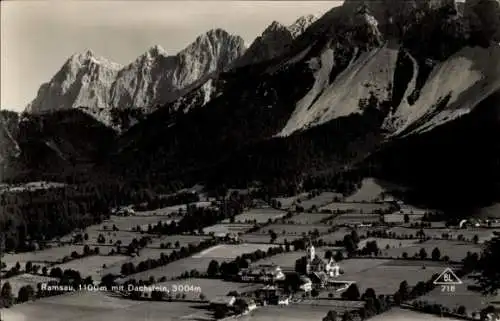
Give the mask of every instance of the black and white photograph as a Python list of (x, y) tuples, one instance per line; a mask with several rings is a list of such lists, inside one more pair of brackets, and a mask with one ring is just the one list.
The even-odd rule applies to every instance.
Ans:
[(0, 1), (0, 321), (500, 321), (500, 0), (265, 0), (8, 0)]

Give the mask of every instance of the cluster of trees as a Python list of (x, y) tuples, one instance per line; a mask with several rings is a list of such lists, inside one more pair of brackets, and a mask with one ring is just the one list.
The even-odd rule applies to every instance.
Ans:
[(343, 299), (355, 301), (360, 300), (364, 301), (365, 305), (361, 308), (351, 311), (346, 311), (343, 315), (339, 316), (338, 312), (331, 309), (323, 319), (323, 321), (337, 321), (340, 316), (340, 320), (350, 321), (355, 320), (356, 315), (358, 319), (364, 320), (387, 311), (391, 306), (391, 299), (387, 296), (381, 295), (377, 295), (374, 289), (369, 288), (361, 295), (356, 284), (351, 284), (342, 295)]
[(136, 264), (130, 262), (124, 263), (121, 267), (121, 274), (125, 276), (141, 272), (161, 266), (166, 265), (174, 261), (190, 256), (195, 253), (202, 251), (208, 248), (217, 244), (217, 240), (210, 239), (209, 240), (205, 240), (196, 245), (192, 244), (192, 243), (187, 246), (182, 246), (179, 250), (175, 250), (168, 254), (162, 253), (158, 259), (146, 259)]
[(148, 201), (141, 204), (135, 205), (136, 209), (145, 210), (153, 210), (159, 208), (192, 203), (200, 201), (200, 197), (199, 197), (198, 193), (184, 192), (181, 192), (168, 195), (154, 194)]
[(166, 235), (171, 235), (187, 233), (203, 233), (203, 228), (217, 223), (225, 219), (229, 219), (233, 221), (236, 215), (243, 213), (244, 209), (249, 205), (250, 197), (233, 193), (228, 199), (223, 199), (217, 207), (198, 207), (195, 205), (188, 205), (186, 212), (180, 221), (171, 221), (170, 224), (159, 222), (151, 227), (148, 231), (150, 233)]
[(220, 263), (216, 260), (212, 260), (209, 264), (206, 272), (208, 277), (216, 277), (220, 276), (227, 277), (231, 277), (237, 275), (240, 270), (243, 269), (248, 268), (250, 263), (255, 262), (259, 260), (279, 254), (283, 253), (287, 250), (281, 246), (275, 247), (269, 247), (267, 251), (257, 250), (251, 253), (246, 253), (242, 255), (237, 257), (233, 261)]
[(398, 290), (394, 293), (393, 298), (394, 302), (398, 305), (408, 300), (414, 299), (427, 293), (433, 290), (437, 286), (433, 283), (439, 276), (439, 274), (434, 274), (429, 280), (425, 281), (421, 281), (416, 284), (411, 290), (406, 280), (401, 282)]
[(107, 217), (108, 209), (105, 202), (95, 196), (95, 192), (80, 186), (67, 186), (29, 191), (4, 192), (0, 196), (0, 202), (4, 213), (0, 219), (0, 228), (3, 232), (0, 246), (6, 251), (31, 251), (44, 246), (46, 241), (69, 233), (78, 228), (82, 229), (87, 226), (101, 223), (103, 219)]
[[(47, 287), (43, 287), (42, 283), (38, 283), (35, 290), (31, 285), (22, 286), (19, 290), (15, 298), (11, 285), (8, 280), (2, 283), (0, 299), (0, 307), (9, 307), (13, 304), (26, 302), (33, 299), (57, 295), (64, 293), (62, 290), (63, 287), (70, 288), (74, 290), (79, 290), (80, 286), (91, 285), (93, 284), (92, 277), (82, 278), (79, 272), (71, 269), (63, 270), (57, 267), (50, 270), (50, 276), (59, 280), (53, 280), (46, 283)], [(46, 272), (46, 267), (44, 267), (44, 268)]]

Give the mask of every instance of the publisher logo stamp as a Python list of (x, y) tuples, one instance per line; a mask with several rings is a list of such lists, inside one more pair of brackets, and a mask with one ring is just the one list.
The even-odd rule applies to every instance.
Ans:
[(441, 292), (446, 292), (451, 293), (455, 292), (455, 289), (456, 285), (460, 285), (464, 283), (456, 276), (456, 275), (451, 268), (447, 268), (434, 280), (433, 284), (442, 286), (441, 287)]

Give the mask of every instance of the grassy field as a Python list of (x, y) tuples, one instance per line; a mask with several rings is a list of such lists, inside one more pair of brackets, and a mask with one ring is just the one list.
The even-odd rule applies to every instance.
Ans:
[(15, 306), (2, 312), (2, 317), (7, 321), (70, 321), (74, 320), (85, 321), (94, 321), (111, 320), (130, 321), (145, 320), (152, 321), (197, 320), (207, 320), (211, 313), (206, 310), (198, 308), (191, 303), (171, 302), (158, 302), (136, 301), (128, 300), (120, 298), (107, 296), (105, 293), (97, 292), (77, 292), (70, 294), (46, 298), (37, 301)]
[(285, 222), (288, 224), (311, 224), (320, 223), (321, 220), (329, 218), (333, 214), (315, 213), (302, 213), (294, 215), (291, 219), (290, 219)]
[(376, 241), (378, 246), (382, 251), (386, 249), (387, 245), (391, 248), (402, 248), (409, 247), (414, 245), (419, 241), (417, 240), (404, 240), (388, 239), (374, 238), (370, 237), (362, 240), (358, 243), (358, 248), (360, 249), (364, 247), (368, 242), (372, 241)]
[[(368, 288), (373, 288), (377, 294), (393, 294), (398, 288), (400, 283), (405, 279), (411, 287), (420, 281), (426, 281), (435, 273), (439, 274), (444, 270), (445, 266), (436, 266), (435, 264), (425, 265), (425, 262), (410, 262), (414, 264), (407, 264), (397, 265), (399, 262), (392, 262), (388, 264), (376, 264), (371, 262), (371, 259), (366, 259), (366, 263), (360, 262), (356, 263), (361, 267), (353, 267), (351, 262), (348, 266), (343, 262), (348, 262), (352, 260), (340, 261), (340, 267), (346, 272), (339, 279), (356, 282), (362, 294)], [(425, 270), (422, 265), (426, 266)]]
[[(138, 240), (143, 236), (149, 235), (148, 234), (143, 234), (135, 232), (127, 231), (99, 231), (95, 230), (87, 232), (89, 239), (85, 243), (92, 247), (100, 245), (97, 241), (100, 234), (104, 236), (106, 241), (105, 245), (114, 245), (117, 241), (121, 241), (123, 245), (127, 245), (131, 243), (134, 238)], [(157, 237), (154, 235), (150, 235), (153, 238)]]
[(205, 279), (192, 278), (186, 279), (156, 283), (157, 286), (164, 286), (168, 288), (174, 296), (178, 293), (185, 294), (187, 299), (191, 299), (198, 300), (201, 293), (209, 300), (219, 296), (225, 296), (231, 291), (236, 291), (240, 294), (253, 291), (262, 287), (262, 284), (228, 282), (216, 279)]
[(470, 243), (466, 243), (454, 241), (429, 240), (423, 243), (419, 243), (413, 246), (398, 248), (392, 248), (387, 250), (383, 250), (383, 255), (396, 258), (402, 256), (403, 252), (407, 253), (410, 258), (416, 253), (420, 253), (421, 248), (424, 248), (428, 254), (428, 257), (430, 257), (433, 250), (437, 247), (440, 251), (442, 257), (448, 255), (452, 261), (461, 261), (466, 255), (467, 251), (480, 253), (481, 249), (480, 245), (475, 245)]
[(201, 243), (204, 240), (211, 239), (211, 236), (201, 235), (171, 235), (167, 236), (161, 236), (163, 237), (153, 239), (153, 242), (146, 247), (151, 248), (159, 248), (162, 243), (166, 244), (167, 243), (171, 243), (173, 247), (173, 245), (178, 241), (180, 246), (186, 246), (190, 244), (194, 244), (193, 245)]
[[(405, 215), (401, 213), (393, 213), (391, 214), (385, 214), (384, 217), (384, 221), (387, 223), (404, 223), (404, 219)], [(420, 222), (423, 216), (423, 214), (415, 214), (411, 215), (408, 215), (410, 223), (416, 222)]]
[(369, 319), (372, 321), (460, 321), (460, 319), (449, 318), (445, 318), (429, 314), (419, 313), (414, 311), (397, 308), (394, 308), (384, 313)]
[(247, 315), (242, 316), (237, 320), (246, 321), (293, 321), (316, 320), (321, 320), (331, 308), (326, 306), (314, 307), (314, 308), (303, 305), (292, 305), (284, 307), (268, 305), (268, 306), (259, 308), (251, 312)]
[(1, 259), (2, 262), (6, 264), (8, 269), (9, 268), (15, 265), (18, 261), (23, 269), (26, 262), (30, 261), (34, 263), (50, 262), (55, 263), (62, 259), (63, 257), (68, 256), (74, 251), (80, 254), (83, 253), (83, 245), (66, 245), (68, 246), (54, 247), (49, 249), (45, 249), (40, 251), (36, 251), (24, 253), (10, 254), (5, 254)]
[(70, 269), (74, 270), (79, 271), (82, 277), (91, 276), (95, 280), (99, 280), (103, 273), (107, 269), (103, 266), (112, 266), (118, 264), (122, 264), (130, 258), (128, 256), (118, 255), (106, 256), (96, 255), (74, 260), (66, 263), (53, 266), (61, 268), (64, 272), (65, 269)]
[(159, 259), (162, 253), (168, 256), (174, 249), (157, 249), (145, 248), (140, 251), (139, 256), (131, 257), (127, 257), (127, 259), (118, 261), (107, 265), (106, 269), (102, 269), (101, 275), (104, 275), (108, 273), (116, 274), (120, 274), (123, 263), (127, 262), (131, 262), (136, 266), (142, 261), (149, 259)]
[[(146, 211), (137, 211), (135, 212), (135, 216), (168, 216), (173, 214), (184, 213), (186, 212), (187, 206), (186, 204), (181, 204), (183, 205), (178, 205), (166, 207), (158, 209)], [(207, 201), (201, 201), (199, 202), (191, 203), (188, 205), (195, 205), (198, 207), (207, 207), (211, 205), (211, 202)]]
[(45, 276), (36, 275), (30, 274), (24, 274), (14, 276), (5, 280), (2, 280), (2, 284), (9, 282), (12, 288), (12, 294), (16, 297), (21, 287), (28, 285), (31, 285), (36, 292), (38, 282), (39, 283), (47, 283), (50, 281), (58, 281), (58, 279)]
[(92, 231), (100, 231), (104, 230), (104, 226), (107, 226), (108, 230), (112, 230), (111, 229), (114, 224), (121, 231), (130, 231), (137, 226), (140, 226), (145, 229), (147, 228), (148, 224), (154, 225), (161, 221), (163, 223), (167, 223), (170, 219), (164, 217), (158, 216), (141, 216), (143, 215), (135, 216), (116, 216), (112, 215), (109, 220), (105, 220), (102, 224), (97, 225), (87, 228), (87, 230)]
[[(198, 258), (189, 257), (182, 259), (169, 263), (168, 265), (149, 270), (139, 273), (134, 274), (122, 279), (125, 280), (133, 278), (137, 280), (147, 280), (151, 276), (155, 277), (156, 280), (162, 277), (166, 277), (168, 279), (179, 276), (183, 273), (195, 269), (200, 272), (205, 273), (207, 269), (209, 264), (214, 258), (206, 257)], [(223, 259), (218, 259), (219, 262), (230, 261), (230, 259), (225, 260)]]
[(250, 244), (231, 244), (217, 245), (212, 247), (197, 254), (191, 257), (196, 259), (200, 258), (225, 259), (231, 260), (245, 253), (250, 253), (258, 250), (267, 251), (268, 247), (269, 248), (274, 246), (271, 244)]
[(386, 209), (389, 208), (389, 204), (369, 203), (358, 203), (336, 202), (332, 202), (321, 207), (320, 210), (326, 209), (324, 210), (339, 211), (337, 210), (344, 211), (351, 210), (356, 213), (365, 214), (369, 214), (376, 210)]
[(301, 194), (289, 197), (276, 198), (276, 202), (277, 201), (281, 203), (281, 207), (282, 209), (286, 209), (290, 208), (293, 204), (293, 203), (299, 199), (301, 199), (302, 200), (307, 198), (307, 193), (303, 193)]
[[(500, 231), (500, 230), (496, 229), (468, 228), (470, 229), (458, 229), (436, 228), (426, 229), (424, 231), (425, 235), (434, 238), (442, 238), (442, 234), (446, 233), (450, 235), (450, 239), (457, 240), (458, 235), (463, 235), (464, 238), (469, 239), (473, 239), (475, 235), (478, 235), (479, 243), (482, 243), (492, 238), (493, 236), (493, 231)], [(397, 235), (416, 235), (419, 229), (400, 227), (394, 227), (389, 230)]]
[(271, 224), (260, 229), (257, 233), (265, 234), (269, 234), (269, 231), (272, 230), (279, 235), (296, 235), (300, 236), (304, 233), (309, 234), (307, 233), (312, 232), (316, 229), (321, 233), (327, 232), (330, 227), (326, 225), (320, 224)]
[(388, 192), (387, 188), (381, 185), (380, 182), (373, 178), (365, 178), (362, 182), (361, 187), (353, 194), (344, 199), (349, 202), (371, 202), (382, 199), (382, 195), (387, 192)]
[[(252, 221), (259, 223), (266, 223), (269, 219), (273, 220), (282, 217), (286, 215), (286, 211), (280, 210), (275, 209), (270, 207), (261, 208), (251, 209), (240, 214), (235, 217), (235, 223), (244, 223)], [(222, 222), (230, 222), (226, 220)]]
[(375, 223), (380, 222), (380, 218), (379, 215), (373, 214), (341, 214), (329, 221), (330, 224), (330, 221), (333, 225), (354, 224), (364, 224)]
[[(270, 243), (270, 238), (269, 234), (259, 233), (246, 233), (248, 234), (241, 235), (240, 238), (243, 241), (247, 243), (256, 243), (261, 244), (266, 243)], [(274, 243), (275, 244), (284, 244), (286, 239), (289, 243), (295, 239), (301, 238), (301, 235), (288, 235), (278, 234), (278, 235)]]
[(307, 200), (307, 198), (302, 200), (300, 205), (306, 210), (307, 210), (315, 206), (318, 208), (320, 208), (330, 203), (334, 202), (336, 198), (342, 198), (342, 195), (337, 193), (329, 192), (324, 192), (317, 196)]
[(474, 280), (464, 277), (462, 280), (463, 284), (459, 285), (455, 285), (455, 292), (443, 292), (440, 286), (439, 286), (426, 295), (419, 298), (416, 300), (426, 301), (430, 303), (435, 303), (440, 304), (451, 309), (457, 308), (462, 305), (465, 306), (469, 316), (471, 316), (472, 312), (478, 312), (482, 309), (486, 308), (492, 301), (498, 301), (500, 296), (483, 296), (479, 293), (468, 290), (466, 286), (475, 284)]
[(342, 227), (337, 230), (337, 231), (324, 235), (320, 236), (320, 240), (321, 239), (326, 242), (330, 243), (336, 243), (334, 242), (339, 241), (343, 240), (344, 236), (347, 234), (351, 233), (351, 229)]
[(220, 224), (216, 224), (209, 227), (204, 228), (203, 231), (205, 234), (214, 233), (214, 235), (233, 233), (239, 234), (240, 233), (244, 233), (254, 226), (252, 225), (254, 224), (235, 223), (235, 224), (226, 223), (222, 223)]

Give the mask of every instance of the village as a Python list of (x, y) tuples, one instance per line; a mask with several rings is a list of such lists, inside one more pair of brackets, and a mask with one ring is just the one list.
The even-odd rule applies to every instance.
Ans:
[[(235, 319), (265, 321), (280, 317), (289, 320), (379, 320), (399, 320), (424, 314), (468, 320), (495, 320), (500, 301), (496, 296), (484, 297), (475, 288), (472, 269), (482, 249), (482, 244), (500, 233), (500, 222), (495, 218), (446, 221), (438, 211), (418, 208), (392, 198), (372, 179), (367, 179), (359, 191), (347, 197), (331, 191), (315, 191), (291, 197), (264, 200), (244, 190), (228, 191), (225, 197), (214, 197), (204, 194), (202, 186), (180, 192), (189, 195), (189, 202), (155, 209), (144, 209), (145, 204), (118, 207), (100, 224), (77, 230), (65, 237), (35, 246), (35, 250), (24, 253), (5, 253), (2, 257), (2, 294), (10, 296), (11, 304), (2, 310), (2, 320), (17, 321), (15, 315), (28, 315), (37, 310), (37, 320), (66, 320), (76, 313), (70, 307), (79, 306), (83, 312), (81, 321), (97, 320), (91, 309), (99, 309), (99, 318), (107, 317), (128, 320), (153, 310), (155, 315), (168, 310), (167, 319), (206, 320)], [(438, 282), (446, 271), (447, 276), (448, 288)], [(66, 319), (55, 318), (62, 313)]]

